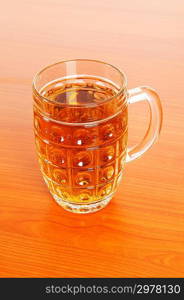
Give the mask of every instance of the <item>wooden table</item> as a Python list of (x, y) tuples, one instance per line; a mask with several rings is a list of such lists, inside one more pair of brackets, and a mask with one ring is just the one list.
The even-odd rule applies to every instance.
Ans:
[[(172, 1), (164, 0), (108, 1), (38, 0), (2, 1), (0, 22), (1, 34), (1, 68), (0, 85), (1, 103), (0, 134), (1, 148), (0, 163), (1, 167), (0, 178), (1, 189), (0, 206), (0, 277), (184, 277), (184, 182), (183, 153), (184, 149), (183, 92), (184, 44), (183, 25), (184, 3), (179, 0)], [(130, 88), (145, 84), (156, 88), (162, 100), (164, 115), (164, 124), (159, 142), (140, 159), (127, 165), (125, 175), (118, 191), (110, 204), (100, 212), (88, 215), (76, 215), (65, 211), (53, 201), (44, 183), (38, 167), (35, 152), (32, 125), (32, 107), (31, 84), (33, 75), (42, 67), (56, 61), (71, 58), (90, 58), (103, 60), (118, 66), (127, 73)], [(147, 121), (147, 109), (140, 104), (130, 107), (130, 143), (138, 140), (143, 135)]]

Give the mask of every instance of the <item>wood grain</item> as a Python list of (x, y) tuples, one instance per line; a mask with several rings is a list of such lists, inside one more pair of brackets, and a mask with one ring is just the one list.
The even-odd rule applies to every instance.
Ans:
[[(0, 164), (1, 168), (0, 177), (0, 277), (184, 277), (184, 174), (183, 161), (184, 145), (183, 98), (184, 42), (183, 27), (184, 2), (180, 1), (159, 0), (99, 1), (46, 0), (12, 1), (8, 0), (1, 3), (1, 16), (0, 20), (1, 36), (1, 70), (0, 81), (1, 107), (0, 130)], [(65, 211), (53, 201), (44, 183), (38, 168), (33, 142), (31, 84), (34, 73), (44, 66), (59, 60), (77, 58), (99, 59), (115, 64), (127, 73), (130, 88), (145, 84), (156, 88), (162, 100), (164, 115), (163, 130), (158, 144), (140, 159), (127, 165), (124, 178), (117, 193), (108, 207), (97, 213), (89, 215), (75, 215)], [(137, 141), (144, 131), (146, 124), (146, 109), (136, 103), (130, 110), (130, 143)]]

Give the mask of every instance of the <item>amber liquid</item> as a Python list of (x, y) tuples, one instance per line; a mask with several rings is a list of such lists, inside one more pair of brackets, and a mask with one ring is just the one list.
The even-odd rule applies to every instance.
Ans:
[[(121, 177), (126, 154), (127, 140), (127, 110), (126, 106), (120, 111), (113, 115), (113, 107), (102, 105), (116, 95), (117, 91), (114, 87), (106, 85), (99, 80), (95, 82), (89, 80), (81, 80), (68, 83), (59, 81), (49, 84), (41, 90), (42, 97), (52, 100), (48, 103), (43, 100), (35, 99), (34, 112), (34, 120), (36, 147), (41, 171), (51, 193), (57, 201), (65, 202), (67, 207), (67, 203), (72, 203), (81, 205), (95, 203), (111, 197), (116, 189)], [(42, 106), (37, 105), (42, 102)]]

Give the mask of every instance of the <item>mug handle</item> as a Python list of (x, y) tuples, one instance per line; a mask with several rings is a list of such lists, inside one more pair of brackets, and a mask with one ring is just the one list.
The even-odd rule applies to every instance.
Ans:
[(134, 146), (127, 149), (127, 153), (126, 162), (129, 162), (139, 157), (149, 149), (158, 138), (159, 136), (162, 125), (162, 108), (159, 96), (158, 95), (155, 91), (155, 90), (149, 87), (145, 86), (141, 86), (133, 89), (128, 90), (128, 104), (130, 104), (142, 101), (147, 101), (149, 105), (150, 111), (150, 120), (148, 128), (146, 133), (144, 137), (140, 143)]

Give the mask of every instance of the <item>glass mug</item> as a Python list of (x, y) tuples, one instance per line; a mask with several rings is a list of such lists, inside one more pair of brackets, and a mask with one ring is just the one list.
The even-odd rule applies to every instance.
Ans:
[[(150, 148), (159, 136), (162, 122), (162, 110), (159, 98), (155, 91), (148, 87), (143, 87), (127, 90), (127, 83), (125, 74), (112, 65), (97, 60), (75, 59), (56, 63), (45, 68), (36, 74), (33, 83), (34, 115), (34, 127), (36, 147), (41, 172), (50, 192), (57, 203), (67, 210), (77, 213), (88, 213), (97, 211), (107, 205), (113, 196), (121, 180), (125, 162), (129, 162), (137, 158)], [(147, 101), (150, 108), (150, 121), (146, 134), (141, 142), (133, 148), (127, 148), (128, 130), (127, 126), (128, 116), (128, 105), (139, 101)]]

